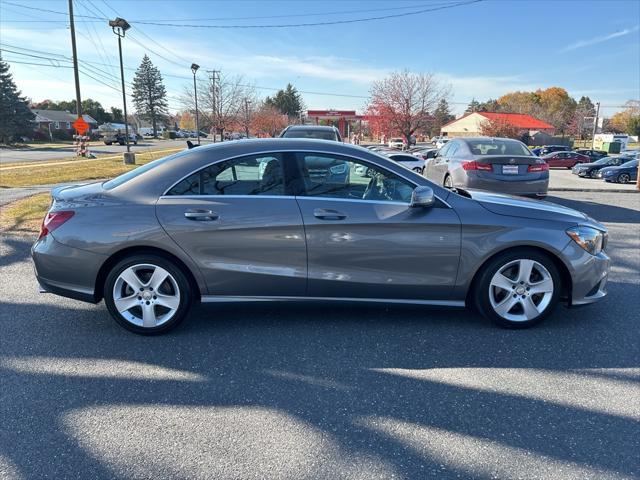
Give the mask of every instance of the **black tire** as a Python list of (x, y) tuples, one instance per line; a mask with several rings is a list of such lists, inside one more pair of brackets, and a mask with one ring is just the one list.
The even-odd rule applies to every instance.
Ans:
[(631, 178), (629, 174), (627, 173), (622, 173), (617, 176), (616, 182), (625, 184), (631, 181)]
[[(516, 249), (499, 254), (482, 267), (472, 285), (473, 289), (470, 296), (479, 312), (486, 318), (501, 326), (506, 328), (519, 329), (531, 327), (543, 321), (553, 310), (558, 302), (562, 286), (561, 277), (556, 266), (553, 261), (548, 255), (532, 249)], [(529, 320), (512, 320), (505, 318), (497, 313), (491, 303), (490, 295), (491, 281), (494, 275), (505, 266), (517, 260), (532, 260), (537, 262), (547, 270), (553, 282), (553, 290), (547, 305), (539, 315)], [(504, 298), (512, 296), (510, 291)], [(517, 311), (518, 307), (513, 308)], [(534, 299), (535, 295), (530, 298)]]
[[(104, 292), (104, 298), (106, 306), (114, 320), (123, 327), (135, 333), (145, 335), (156, 335), (168, 332), (179, 325), (189, 313), (194, 298), (190, 283), (183, 271), (171, 261), (161, 256), (150, 254), (138, 254), (123, 259), (112, 268), (105, 281)], [(114, 287), (121, 273), (133, 266), (142, 264), (160, 267), (168, 272), (173, 278), (179, 294), (179, 304), (172, 316), (166, 321), (155, 327), (146, 327), (134, 324), (121, 314), (116, 307), (114, 296)]]
[(444, 179), (443, 184), (444, 187), (448, 188), (452, 188), (453, 186), (452, 180), (450, 175), (447, 174)]
[(413, 171), (421, 175), (422, 175), (423, 171), (423, 169), (419, 167), (415, 167), (414, 169), (413, 167)]
[(112, 142), (104, 142), (104, 144), (108, 146), (112, 145)]

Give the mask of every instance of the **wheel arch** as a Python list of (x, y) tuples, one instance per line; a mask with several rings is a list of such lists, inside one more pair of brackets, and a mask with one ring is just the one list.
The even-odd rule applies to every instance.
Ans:
[(539, 246), (531, 245), (525, 245), (521, 246), (513, 246), (505, 248), (495, 252), (484, 260), (484, 261), (475, 271), (466, 293), (466, 301), (468, 305), (473, 304), (473, 293), (478, 281), (484, 269), (488, 263), (494, 260), (497, 256), (516, 251), (534, 251), (548, 257), (554, 264), (558, 270), (561, 278), (561, 285), (560, 298), (566, 301), (570, 304), (572, 296), (572, 278), (569, 269), (559, 256), (552, 251)]
[(141, 254), (153, 254), (164, 258), (174, 263), (185, 275), (188, 280), (193, 292), (194, 299), (199, 301), (201, 297), (201, 292), (197, 281), (191, 269), (177, 256), (167, 251), (157, 247), (143, 246), (131, 246), (113, 253), (101, 266), (96, 277), (95, 290), (94, 294), (96, 301), (102, 300), (104, 296), (104, 285), (107, 277), (112, 268), (119, 262), (124, 259), (131, 256)]

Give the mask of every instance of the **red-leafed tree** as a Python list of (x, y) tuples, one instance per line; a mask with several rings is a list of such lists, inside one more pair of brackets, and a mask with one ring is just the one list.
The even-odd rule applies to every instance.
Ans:
[(276, 137), (288, 124), (288, 119), (287, 115), (282, 113), (278, 108), (264, 103), (252, 116), (250, 130), (257, 136), (265, 136)]
[(506, 138), (521, 139), (524, 132), (521, 128), (517, 127), (506, 121), (498, 118), (498, 119), (489, 120), (489, 119), (483, 121), (480, 125), (480, 131), (481, 135), (489, 137), (499, 137)]
[(392, 73), (389, 77), (373, 82), (367, 113), (372, 131), (382, 132), (388, 135), (402, 135), (409, 144), (410, 138), (414, 133), (424, 131), (428, 129), (433, 120), (433, 113), (442, 99), (446, 99), (449, 93), (449, 88), (445, 86), (432, 74), (414, 74), (406, 71)]

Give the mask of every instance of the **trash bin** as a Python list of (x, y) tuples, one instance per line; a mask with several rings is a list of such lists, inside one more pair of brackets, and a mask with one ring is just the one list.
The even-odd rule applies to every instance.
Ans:
[(617, 154), (621, 152), (621, 148), (622, 144), (619, 142), (603, 142), (602, 146), (602, 150), (603, 150), (611, 154)]

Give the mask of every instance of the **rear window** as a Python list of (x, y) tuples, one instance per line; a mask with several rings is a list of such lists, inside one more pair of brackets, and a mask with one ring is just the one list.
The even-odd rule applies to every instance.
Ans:
[(338, 140), (334, 131), (329, 130), (317, 129), (289, 129), (284, 133), (283, 137), (288, 138), (301, 138), (318, 139), (336, 141)]
[(189, 150), (186, 150), (158, 159), (136, 168), (102, 184), (104, 189), (109, 190), (117, 187), (137, 177), (142, 174), (170, 161), (183, 156), (189, 152)]
[(476, 140), (468, 140), (467, 143), (472, 154), (477, 155), (518, 155), (531, 156), (533, 155), (525, 145), (517, 141), (500, 140), (478, 139)]

